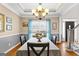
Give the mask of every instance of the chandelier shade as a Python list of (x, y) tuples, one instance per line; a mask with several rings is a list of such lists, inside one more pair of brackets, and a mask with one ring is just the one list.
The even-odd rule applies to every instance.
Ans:
[(34, 15), (39, 18), (41, 18), (47, 15), (49, 11), (47, 8), (43, 8), (40, 4), (38, 7), (32, 10), (33, 15)]

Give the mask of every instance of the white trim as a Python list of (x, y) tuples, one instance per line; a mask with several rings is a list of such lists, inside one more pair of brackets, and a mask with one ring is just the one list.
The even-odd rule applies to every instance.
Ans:
[[(18, 13), (18, 12), (13, 9), (12, 10), (12, 6), (11, 8), (8, 4), (4, 3), (2, 3), (0, 4), (4, 6), (13, 12), (17, 15), (21, 17), (26, 17), (26, 15), (29, 17), (34, 17), (31, 13), (31, 12), (24, 13), (23, 15)], [(56, 13), (53, 12), (49, 12), (52, 14), (48, 14), (48, 16), (55, 15), (59, 15), (57, 16), (61, 15), (55, 12)], [(24, 11), (22, 5), (20, 3), (19, 5), (17, 4), (22, 11)]]
[(21, 3), (18, 3), (18, 4), (22, 11), (23, 10), (24, 12), (24, 8)]
[(4, 3), (0, 4), (4, 6), (7, 8), (11, 11), (15, 13), (16, 15), (20, 16), (19, 13), (14, 10), (10, 7), (8, 7), (10, 6)]
[[(35, 16), (30, 13), (32, 12), (28, 12), (24, 14), (22, 16), (22, 14), (19, 16), (24, 17), (30, 17), (35, 18)], [(50, 13), (52, 14), (47, 14), (49, 15), (45, 16), (45, 18), (48, 17), (57, 16), (61, 16), (61, 14), (56, 13), (58, 14), (51, 12)]]
[(77, 54), (78, 56), (79, 54), (79, 53), (73, 50), (73, 52)]
[(69, 9), (68, 7), (64, 13), (63, 11), (63, 15), (69, 11), (71, 9), (77, 5), (78, 4), (72, 4), (72, 6), (70, 6)]
[(5, 53), (5, 54), (12, 50), (13, 49), (21, 43), (19, 41), (19, 43), (15, 45), (3, 53)]
[(77, 21), (79, 19), (67, 18), (63, 18), (63, 22), (68, 21)]
[(65, 41), (65, 22), (62, 22), (62, 38), (63, 36), (62, 41)]
[(61, 24), (62, 20), (60, 16), (59, 18), (59, 41), (61, 42), (62, 41), (62, 37), (60, 36), (62, 36), (62, 32), (61, 27), (62, 29), (62, 22)]
[[(63, 26), (62, 24), (63, 28), (62, 27), (63, 35), (63, 40), (61, 41), (65, 41), (65, 22), (68, 21), (74, 21), (75, 25), (74, 26), (78, 25), (77, 24), (77, 20), (79, 19), (69, 19), (65, 18), (67, 19), (62, 19)], [(76, 34), (77, 36), (77, 32), (76, 30), (74, 34), (75, 34), (75, 35), (74, 39), (78, 39), (77, 38)]]
[(19, 35), (21, 33), (17, 33), (15, 34), (6, 35), (0, 36), (0, 38), (2, 38), (7, 37), (15, 35)]

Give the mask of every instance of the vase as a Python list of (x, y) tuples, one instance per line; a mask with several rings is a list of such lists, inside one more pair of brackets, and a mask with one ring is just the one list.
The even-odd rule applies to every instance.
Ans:
[(38, 39), (38, 42), (41, 42), (41, 39)]

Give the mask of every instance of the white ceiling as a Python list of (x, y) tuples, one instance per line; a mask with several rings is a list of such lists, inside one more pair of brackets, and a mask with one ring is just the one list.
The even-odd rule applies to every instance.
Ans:
[[(22, 17), (27, 16), (33, 16), (32, 11), (31, 13), (32, 9), (33, 9), (37, 7), (38, 7), (39, 3), (5, 3), (1, 4), (3, 5), (9, 9), (17, 14)], [(72, 3), (42, 3), (42, 6), (49, 9), (49, 15), (48, 13), (49, 16), (56, 15), (61, 15), (68, 11), (68, 10), (76, 4)]]
[[(24, 3), (21, 3), (19, 4), (23, 10), (28, 10), (26, 11), (31, 10), (34, 8), (36, 8), (40, 5), (37, 3), (26, 3), (28, 4)], [(53, 4), (43, 3), (42, 6), (46, 8), (47, 8), (52, 11), (53, 9), (56, 10), (58, 9), (61, 4), (59, 3), (58, 5), (57, 3)]]

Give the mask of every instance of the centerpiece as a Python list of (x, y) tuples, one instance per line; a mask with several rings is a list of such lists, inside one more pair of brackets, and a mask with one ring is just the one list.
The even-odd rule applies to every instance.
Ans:
[(41, 40), (44, 36), (45, 38), (46, 36), (47, 35), (41, 32), (38, 32), (34, 35), (32, 36), (35, 37), (38, 39), (38, 42), (41, 42)]

